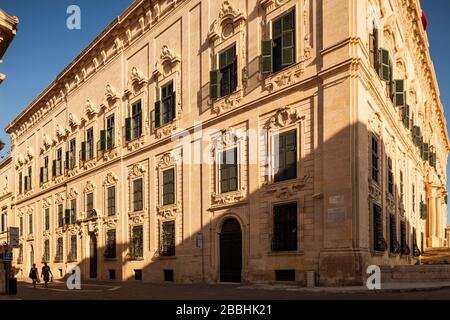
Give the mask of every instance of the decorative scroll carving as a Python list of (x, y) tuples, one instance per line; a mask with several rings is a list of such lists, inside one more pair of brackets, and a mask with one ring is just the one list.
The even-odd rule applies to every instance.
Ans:
[(118, 179), (117, 175), (111, 172), (109, 173), (108, 173), (104, 181), (103, 186), (110, 186), (115, 184), (118, 180)]
[(161, 50), (161, 55), (160, 53), (159, 61), (157, 61), (153, 75), (156, 78), (162, 75), (166, 75), (170, 73), (177, 65), (181, 63), (181, 57), (172, 50), (167, 47), (169, 46), (164, 45)]
[(87, 100), (85, 110), (86, 114), (88, 117), (92, 117), (98, 114), (99, 113), (99, 109), (89, 100)]
[(148, 84), (148, 79), (142, 75), (142, 73), (135, 67), (133, 67), (132, 70), (129, 82), (128, 83), (128, 87), (125, 92), (125, 95), (130, 95), (134, 92), (136, 92), (140, 90), (144, 85)]
[[(222, 2), (218, 15), (208, 34), (208, 38), (211, 42), (221, 38), (226, 38), (229, 33), (227, 30), (230, 27), (234, 29), (239, 28), (243, 28), (245, 20), (247, 20), (246, 13), (242, 10), (235, 8), (230, 1), (226, 0)], [(232, 26), (228, 25), (228, 23), (232, 23)]]
[(59, 193), (55, 195), (55, 204), (61, 204), (65, 201), (65, 197), (63, 193)]
[(84, 190), (84, 193), (89, 193), (94, 191), (96, 187), (96, 185), (92, 182), (94, 181), (88, 180), (86, 183)]
[(148, 170), (140, 163), (133, 165), (133, 167), (129, 170), (128, 177), (129, 179), (133, 179), (139, 177), (140, 177)]
[(75, 188), (71, 188), (68, 194), (68, 199), (72, 199), (77, 197), (79, 193), (77, 189)]
[(285, 106), (287, 107), (280, 108), (273, 117), (270, 118), (265, 126), (269, 129), (280, 128), (282, 128), (295, 123), (302, 119), (302, 118), (297, 110), (290, 106)]

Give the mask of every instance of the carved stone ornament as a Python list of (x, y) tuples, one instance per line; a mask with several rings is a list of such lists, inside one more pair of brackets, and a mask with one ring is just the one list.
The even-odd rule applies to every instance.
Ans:
[(55, 195), (55, 204), (61, 204), (65, 201), (65, 197), (63, 193), (59, 193)]
[(269, 119), (267, 123), (267, 128), (269, 129), (282, 128), (295, 123), (302, 119), (298, 111), (293, 108), (293, 107), (288, 106), (286, 107), (280, 108), (276, 113), (276, 114)]
[(66, 137), (70, 131), (65, 129), (61, 125), (57, 124), (56, 127), (56, 135), (58, 139), (62, 139)]
[(159, 169), (163, 169), (171, 166), (179, 161), (179, 155), (175, 154), (171, 152), (167, 152), (169, 153), (164, 154), (159, 160), (157, 167)]
[(103, 221), (104, 226), (105, 226), (110, 229), (116, 228), (117, 227), (118, 219), (115, 217), (105, 217)]
[(110, 186), (115, 184), (118, 180), (118, 179), (117, 175), (111, 172), (107, 174), (104, 181), (103, 186)]
[(213, 102), (213, 106), (212, 109), (213, 113), (219, 115), (238, 106), (243, 98), (243, 90), (238, 90), (225, 97)]
[(133, 165), (133, 167), (129, 170), (128, 177), (129, 179), (133, 179), (139, 177), (140, 177), (148, 170), (140, 163)]
[(131, 224), (134, 225), (142, 225), (144, 223), (145, 219), (145, 218), (143, 214), (133, 214), (129, 216)]
[(49, 198), (43, 198), (42, 201), (43, 208), (47, 208), (51, 206), (52, 205), (51, 198), (52, 197), (47, 197)]
[(107, 109), (110, 107), (114, 106), (114, 104), (120, 97), (112, 85), (108, 84), (106, 87), (105, 99), (106, 103), (102, 103), (100, 106), (100, 108)]
[(368, 121), (368, 126), (371, 131), (375, 133), (379, 136), (381, 136), (382, 131), (382, 127), (381, 123), (380, 114), (378, 113), (372, 113), (369, 118)]
[(217, 193), (216, 192), (212, 193), (212, 201), (213, 205), (221, 205), (232, 204), (237, 203), (245, 199), (246, 195), (245, 191), (247, 190), (244, 186), (242, 189), (236, 192), (223, 194)]
[(128, 82), (128, 87), (125, 92), (125, 95), (130, 95), (135, 92), (138, 92), (144, 85), (148, 84), (148, 79), (142, 75), (142, 73), (135, 67), (133, 67), (132, 70), (130, 78)]
[(50, 137), (46, 134), (44, 134), (43, 137), (43, 145), (45, 149), (48, 149), (51, 145), (52, 147), (53, 142)]
[(181, 205), (179, 202), (177, 205), (167, 206), (158, 206), (157, 209), (157, 215), (162, 218), (167, 219), (173, 219), (177, 218), (178, 213), (182, 212), (181, 211)]
[(293, 181), (288, 185), (280, 186), (276, 184), (272, 183), (273, 184), (267, 184), (263, 187), (263, 191), (265, 195), (269, 196), (273, 196), (280, 199), (287, 199), (294, 196), (299, 192), (304, 189), (305, 186), (312, 181), (311, 176), (307, 174), (301, 178)]
[(27, 156), (29, 160), (30, 158), (30, 160), (34, 158), (34, 150), (29, 146), (27, 146)]
[(85, 109), (86, 115), (90, 118), (98, 114), (99, 113), (99, 109), (89, 100), (87, 100)]
[(308, 57), (304, 57), (297, 63), (288, 68), (280, 73), (275, 74), (267, 76), (264, 81), (264, 89), (270, 92), (289, 87), (297, 83), (301, 80), (301, 76), (305, 73), (305, 68), (304, 64)]
[(92, 182), (94, 181), (88, 180), (86, 183), (84, 190), (84, 193), (89, 193), (94, 191), (96, 187), (94, 183)]
[(377, 202), (381, 202), (382, 198), (382, 192), (380, 188), (374, 184), (373, 185), (372, 180), (369, 184), (369, 194), (371, 198)]
[(242, 10), (235, 8), (231, 1), (226, 0), (222, 2), (218, 15), (218, 16), (214, 22), (208, 34), (208, 39), (213, 42), (218, 39), (226, 37), (229, 32), (227, 32), (227, 28), (230, 28), (229, 23), (232, 23), (231, 28), (241, 27), (242, 28), (247, 18), (246, 13)]
[(161, 55), (160, 53), (159, 61), (156, 62), (155, 69), (153, 73), (153, 76), (157, 78), (162, 75), (169, 74), (170, 74), (173, 69), (179, 64), (181, 63), (181, 57), (167, 46), (168, 45), (164, 45), (161, 50)]
[(78, 118), (75, 114), (71, 113), (69, 115), (69, 124), (71, 128), (77, 127), (81, 125), (83, 118), (82, 120), (78, 119)]
[(70, 190), (68, 194), (68, 199), (73, 199), (77, 197), (79, 193), (77, 189), (75, 188), (70, 188)]

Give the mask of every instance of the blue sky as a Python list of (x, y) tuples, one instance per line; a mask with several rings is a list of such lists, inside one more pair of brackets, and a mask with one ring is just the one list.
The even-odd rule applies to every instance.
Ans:
[[(131, 4), (132, 0), (33, 0), (0, 0), (0, 7), (10, 14), (18, 16), (20, 21), (18, 34), (4, 57), (4, 62), (0, 67), (0, 72), (6, 74), (7, 78), (0, 88), (0, 138), (8, 144), (6, 150), (9, 145), (9, 138), (3, 131), (7, 124), (51, 83), (59, 73), (117, 16)], [(450, 28), (450, 0), (422, 0), (421, 4), (429, 20), (428, 34), (431, 52), (440, 88), (441, 98), (445, 108), (445, 114), (450, 124)], [(67, 30), (66, 25), (67, 15), (66, 10), (68, 6), (74, 4), (81, 7), (82, 26), (81, 30)]]

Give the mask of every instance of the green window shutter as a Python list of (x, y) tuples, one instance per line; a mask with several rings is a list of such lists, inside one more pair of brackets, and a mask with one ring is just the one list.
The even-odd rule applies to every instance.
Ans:
[(394, 103), (395, 101), (395, 106), (400, 107), (404, 107), (406, 104), (406, 94), (405, 81), (403, 80), (394, 80), (395, 92), (395, 96)]
[(82, 161), (86, 161), (87, 157), (86, 156), (86, 142), (82, 142), (81, 147), (81, 159)]
[(171, 105), (172, 109), (171, 113), (172, 117), (171, 115), (171, 120), (175, 119), (176, 117), (177, 108), (176, 97), (176, 92), (173, 92), (172, 94)]
[(375, 70), (378, 70), (379, 61), (379, 57), (378, 53), (379, 49), (379, 33), (378, 29), (374, 28), (373, 31), (373, 47), (374, 53), (373, 51), (374, 66)]
[(423, 146), (424, 151), (423, 156), (424, 160), (427, 161), (429, 160), (429, 143), (424, 143), (424, 148)]
[(263, 40), (261, 43), (261, 50), (262, 54), (261, 59), (261, 72), (264, 74), (268, 74), (273, 72), (273, 40)]
[(210, 72), (210, 98), (214, 100), (214, 99), (218, 99), (220, 96), (220, 83), (221, 75), (219, 70), (215, 70)]
[(58, 161), (54, 160), (52, 162), (52, 176), (55, 177), (56, 175), (56, 162)]
[(69, 209), (65, 209), (65, 223), (66, 225), (70, 224), (70, 222), (71, 210)]
[(158, 128), (161, 126), (161, 101), (157, 101), (156, 103), (155, 101), (155, 127)]
[(100, 133), (100, 151), (105, 151), (107, 149), (106, 140), (106, 132), (107, 134), (106, 130), (101, 130)]
[(380, 61), (379, 66), (379, 75), (382, 80), (386, 81), (390, 81), (390, 62), (389, 51), (381, 47), (379, 56)]
[(126, 118), (125, 121), (125, 137), (126, 141), (131, 141), (132, 139), (132, 130), (131, 125), (132, 119), (130, 118)]
[(282, 67), (287, 66), (295, 63), (295, 15), (294, 11), (292, 11), (286, 15), (282, 19)]

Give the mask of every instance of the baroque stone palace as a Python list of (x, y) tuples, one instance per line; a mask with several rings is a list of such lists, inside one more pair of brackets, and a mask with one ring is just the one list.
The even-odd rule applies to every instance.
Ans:
[(21, 247), (14, 250), (14, 263), (20, 275), (26, 277), (31, 264), (48, 261), (56, 277), (64, 277), (73, 266), (80, 266), (83, 278), (129, 280), (191, 282), (256, 282), (295, 281), (302, 285), (315, 282), (320, 285), (363, 284), (368, 265), (415, 264), (426, 248), (445, 245), (446, 207), (446, 172), (449, 138), (418, 0), (345, 0), (323, 1), (301, 0), (144, 0), (135, 2), (103, 32), (5, 129), (11, 136), (11, 160), (2, 165), (0, 176), (3, 190), (2, 211), (6, 223), (20, 228)]
[[(0, 65), (2, 62), (2, 58), (10, 44), (17, 32), (16, 28), (19, 21), (17, 17), (10, 16), (0, 9)], [(2, 83), (6, 76), (0, 73), (0, 84)]]

